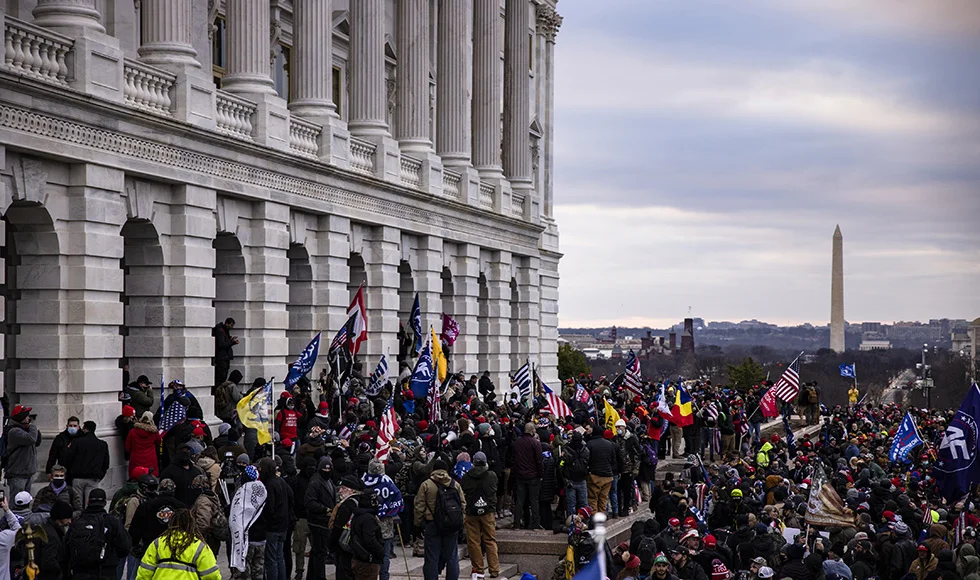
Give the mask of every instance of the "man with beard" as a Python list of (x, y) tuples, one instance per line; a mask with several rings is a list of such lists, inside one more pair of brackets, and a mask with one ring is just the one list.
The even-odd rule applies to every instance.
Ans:
[(709, 580), (709, 576), (704, 571), (701, 566), (692, 560), (690, 556), (690, 550), (685, 547), (676, 547), (672, 552), (672, 557), (675, 569), (680, 580)]

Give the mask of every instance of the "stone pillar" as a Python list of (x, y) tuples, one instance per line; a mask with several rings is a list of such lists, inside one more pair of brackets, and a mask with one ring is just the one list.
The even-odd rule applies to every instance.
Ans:
[(349, 218), (332, 215), (319, 217), (318, 229), (319, 227), (316, 258), (311, 255), (311, 259), (314, 263), (314, 277), (318, 284), (316, 292), (319, 301), (327, 306), (326, 319), (322, 326), (330, 331), (330, 341), (333, 336), (347, 320), (347, 308), (350, 302), (348, 287), (350, 276), (349, 266), (351, 226)]
[(518, 369), (511, 367), (511, 310), (510, 303), (512, 294), (510, 284), (512, 276), (512, 254), (506, 251), (494, 251), (487, 267), (486, 275), (488, 288), (489, 310), (488, 349), (488, 368), (500, 394), (504, 394), (509, 387), (508, 373)]
[(227, 73), (222, 82), (222, 90), (237, 94), (256, 102), (255, 127), (253, 137), (257, 143), (285, 151), (289, 151), (289, 116), (285, 101), (276, 94), (271, 74), (271, 19), (270, 6), (268, 0), (236, 0), (227, 4), (228, 60)]
[(465, 203), (479, 204), (479, 174), (472, 168), (471, 157), (472, 136), (471, 112), (472, 62), (470, 44), (472, 34), (473, 12), (472, 0), (458, 0), (439, 3), (438, 20), (438, 61), (436, 93), (436, 150), (442, 160), (444, 166), (460, 173), (460, 197)]
[(516, 276), (519, 297), (517, 317), (518, 323), (517, 335), (519, 340), (517, 346), (522, 357), (526, 357), (536, 364), (541, 365), (540, 354), (540, 331), (539, 327), (541, 294), (540, 285), (540, 258), (530, 256), (521, 258), (517, 261)]
[(287, 256), (289, 241), (287, 226), (289, 219), (289, 206), (272, 202), (254, 202), (250, 227), (242, 241), (246, 264), (246, 277), (247, 297), (245, 326), (249, 332), (243, 345), (246, 359), (245, 375), (249, 377), (263, 376), (268, 379), (274, 376), (278, 382), (284, 380), (286, 373), (288, 312), (287, 314), (289, 264)]
[(558, 310), (559, 280), (558, 265), (560, 256), (557, 252), (541, 251), (538, 274), (540, 279), (539, 292), (540, 305), (538, 318), (540, 354), (540, 377), (549, 384), (558, 383), (558, 374), (557, 370), (558, 360), (557, 354), (558, 346)]
[(473, 0), (475, 9), (473, 44), (474, 58), (472, 108), (473, 163), (481, 177), (502, 177), (501, 158), (501, 86), (499, 54), (500, 38), (498, 23), (499, 17), (499, 0)]
[[(215, 264), (215, 251), (212, 244), (216, 234), (214, 211), (216, 200), (216, 190), (190, 185), (178, 185), (173, 188), (169, 217), (169, 226), (161, 237), (166, 279), (164, 324), (168, 326), (161, 355), (162, 365), (146, 375), (156, 384), (162, 374), (167, 382), (180, 377), (201, 403), (206, 418), (213, 416), (213, 400), (210, 395), (214, 380), (214, 371), (210, 361), (215, 351), (211, 330), (216, 322), (213, 302), (215, 295), (215, 280), (212, 274)], [(240, 361), (237, 357), (232, 363), (232, 368), (237, 368)]]
[(434, 152), (430, 132), (430, 30), (430, 0), (403, 0), (397, 3), (397, 45), (398, 65), (396, 79), (396, 104), (395, 135), (402, 153), (417, 158), (423, 162), (421, 190), (438, 195), (442, 189), (442, 161)]
[(365, 294), (368, 322), (368, 339), (366, 344), (362, 345), (359, 357), (364, 364), (365, 372), (370, 372), (382, 354), (391, 353), (393, 358), (397, 353), (397, 342), (400, 275), (398, 271), (401, 256), (400, 249), (401, 234), (398, 229), (385, 226), (378, 226), (369, 229), (366, 233), (364, 244), (364, 258), (367, 281), (365, 288)]
[(554, 96), (555, 92), (554, 81), (555, 74), (554, 63), (555, 39), (563, 19), (553, 8), (547, 5), (538, 5), (537, 10), (537, 23), (540, 36), (543, 40), (543, 56), (539, 73), (541, 80), (539, 84), (541, 108), (540, 116), (543, 133), (542, 139), (543, 143), (540, 165), (540, 174), (541, 178), (538, 182), (539, 196), (541, 200), (541, 214), (544, 219), (553, 219), (554, 125)]
[(350, 0), (350, 50), (349, 67), (350, 101), (348, 124), (351, 135), (375, 144), (375, 177), (401, 184), (401, 176), (398, 143), (391, 138), (386, 121), (387, 107), (384, 50), (385, 0)]
[(454, 358), (457, 369), (465, 371), (467, 375), (476, 374), (484, 369), (479, 368), (478, 356), (479, 352), (479, 300), (480, 248), (472, 244), (459, 244), (456, 249), (454, 275), (455, 305), (455, 318), (460, 327), (460, 333), (454, 346)]
[[(530, 39), (529, 35), (530, 17), (528, 0), (506, 0), (505, 30), (504, 105), (503, 148), (503, 170), (517, 196), (524, 196), (526, 209), (530, 207), (533, 190), (532, 167), (530, 145), (530, 83), (529, 79), (530, 57)], [(509, 207), (504, 207), (503, 211), (509, 214)]]
[(294, 0), (293, 6), (294, 38), (292, 70), (295, 94), (288, 107), (292, 114), (320, 123), (324, 127), (319, 139), (321, 161), (345, 168), (349, 165), (349, 132), (337, 113), (335, 104), (332, 100), (332, 70), (333, 66), (332, 49), (332, 0)]
[(192, 0), (141, 0), (142, 43), (138, 51), (142, 61), (148, 64), (160, 66), (201, 68), (200, 63), (197, 59), (197, 51), (193, 48), (191, 35), (192, 25)]
[(444, 264), (443, 255), (443, 239), (435, 236), (420, 236), (418, 240), (418, 248), (416, 254), (417, 265), (414, 272), (415, 284), (420, 300), (420, 307), (423, 324), (423, 330), (427, 331), (430, 326), (434, 327), (438, 336), (441, 332), (442, 301), (440, 296), (443, 288), (442, 273)]
[(97, 8), (95, 0), (37, 0), (37, 4), (33, 11), (35, 25), (52, 29), (66, 34), (73, 35), (84, 30), (89, 30), (104, 34), (106, 31), (101, 22), (101, 17)]

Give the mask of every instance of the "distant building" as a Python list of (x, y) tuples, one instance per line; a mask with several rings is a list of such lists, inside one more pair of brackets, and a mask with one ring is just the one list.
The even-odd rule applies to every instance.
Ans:
[(892, 346), (890, 341), (886, 339), (867, 339), (862, 341), (858, 350), (865, 351), (886, 350), (890, 350)]
[(681, 338), (680, 350), (683, 352), (693, 353), (695, 348), (694, 341), (694, 320), (691, 318), (684, 318), (684, 329)]
[(864, 333), (870, 332), (874, 332), (878, 333), (882, 332), (882, 322), (862, 322), (861, 325), (861, 331)]

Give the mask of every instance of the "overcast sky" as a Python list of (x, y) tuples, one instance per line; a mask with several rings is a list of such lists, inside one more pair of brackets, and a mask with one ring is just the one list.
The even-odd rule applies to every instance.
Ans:
[(691, 313), (709, 320), (759, 319), (777, 323), (828, 323), (830, 307), (831, 236), (838, 222), (844, 235), (845, 315), (850, 322), (980, 317), (980, 0), (561, 0), (558, 7), (565, 20), (556, 43), (556, 212), (561, 234), (560, 324), (564, 327), (618, 324), (665, 326)]

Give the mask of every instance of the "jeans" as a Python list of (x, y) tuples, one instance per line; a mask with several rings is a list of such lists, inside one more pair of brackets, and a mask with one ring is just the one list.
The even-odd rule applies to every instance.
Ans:
[(514, 514), (514, 523), (515, 527), (520, 527), (520, 523), (523, 516), (523, 510), (525, 506), (529, 507), (530, 515), (528, 526), (531, 530), (537, 528), (540, 524), (539, 501), (541, 478), (527, 480), (521, 479), (517, 479), (517, 493), (516, 508)]
[(329, 551), (327, 540), (329, 534), (329, 530), (323, 527), (314, 525), (310, 527), (309, 537), (311, 544), (311, 551), (307, 576), (307, 580), (325, 580), (326, 576), (325, 569), (326, 561)]
[(759, 443), (761, 440), (761, 423), (749, 422), (749, 430), (751, 434), (753, 443)]
[(446, 570), (445, 580), (459, 580), (459, 564), (457, 544), (458, 534), (454, 533), (444, 535), (440, 535), (433, 522), (429, 521), (425, 523), (424, 536), (424, 547), (425, 555), (423, 569), (423, 580), (439, 580), (439, 573), (444, 567)]
[(585, 480), (578, 482), (566, 482), (565, 493), (566, 491), (566, 514), (570, 516), (577, 512), (579, 508), (588, 506), (587, 487)]
[(618, 516), (619, 506), (618, 487), (620, 476), (619, 474), (614, 474), (612, 478), (611, 486), (609, 494), (609, 505), (606, 511), (607, 516), (611, 516), (615, 517)]
[(7, 476), (8, 492), (8, 498), (13, 498), (21, 491), (30, 491), (31, 485), (33, 481), (34, 475), (26, 477), (19, 477)]
[(384, 556), (380, 567), (379, 580), (389, 580), (390, 576), (390, 572), (391, 554), (395, 538), (391, 538), (383, 539), (382, 543), (383, 543), (385, 550)]
[(123, 560), (126, 564), (127, 568), (126, 572), (126, 576), (127, 580), (135, 580), (138, 571), (140, 560), (131, 554)]
[(286, 573), (283, 549), (286, 535), (286, 532), (266, 532), (265, 560), (264, 563), (265, 576), (265, 580), (286, 580)]

